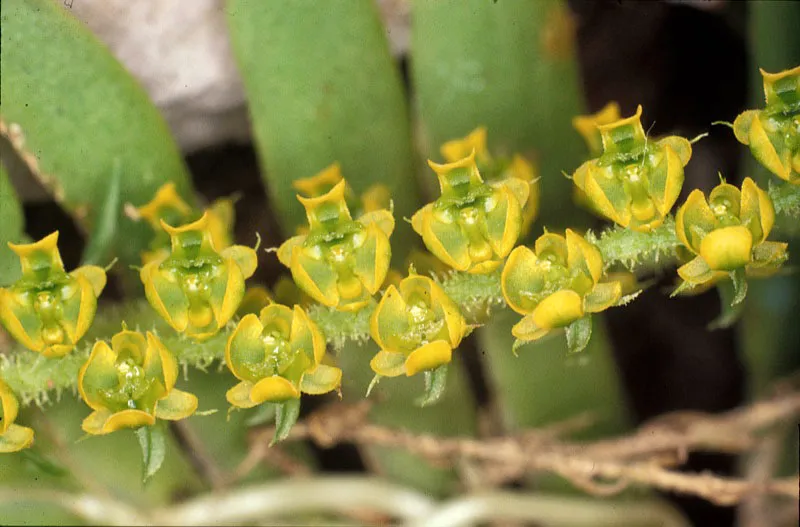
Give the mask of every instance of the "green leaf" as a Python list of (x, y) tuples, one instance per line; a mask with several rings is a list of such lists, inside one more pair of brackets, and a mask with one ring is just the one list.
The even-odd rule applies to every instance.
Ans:
[(66, 467), (49, 457), (42, 454), (35, 449), (27, 449), (20, 451), (20, 454), (39, 471), (50, 476), (58, 477), (60, 478), (65, 476), (69, 473)]
[(445, 390), (448, 370), (448, 365), (445, 364), (431, 371), (424, 371), (425, 391), (423, 395), (414, 402), (418, 407), (425, 407), (436, 403), (441, 397)]
[(156, 424), (158, 425), (139, 427), (135, 431), (142, 453), (143, 476), (142, 480), (145, 484), (152, 476), (156, 474), (161, 467), (165, 458), (166, 452), (166, 445), (164, 424)]
[(275, 433), (270, 445), (271, 446), (287, 438), (292, 428), (298, 419), (300, 411), (300, 398), (295, 399), (290, 399), (283, 403), (275, 404)]
[[(564, 227), (581, 214), (577, 208), (564, 206), (572, 201), (572, 182), (561, 176), (561, 171), (574, 171), (585, 152), (580, 136), (571, 128), (571, 118), (583, 112), (577, 62), (574, 57), (571, 15), (565, 2), (546, 0), (527, 1), (438, 0), (412, 2), (412, 71), (419, 113), (429, 157), (440, 159), (438, 149), (443, 142), (465, 135), (481, 124), (487, 127), (490, 150), (508, 155), (517, 152), (537, 161), (541, 178), (542, 199), (540, 217), (550, 227)], [(434, 183), (436, 178), (425, 178)]]
[(733, 287), (734, 294), (731, 303), (731, 308), (744, 301), (747, 293), (748, 286), (746, 278), (745, 269), (741, 268), (742, 269), (737, 269), (729, 273)]
[(19, 277), (20, 272), (19, 261), (17, 257), (7, 246), (8, 242), (17, 243), (21, 242), (23, 238), (24, 220), (22, 208), (18, 200), (4, 167), (0, 163), (0, 287), (12, 283)]
[[(393, 197), (396, 217), (409, 216), (416, 204), (416, 191), (413, 179), (411, 136), (406, 106), (399, 73), (391, 57), (383, 26), (374, 2), (295, 0), (229, 0), (227, 6), (228, 20), (233, 46), (249, 100), (252, 125), (265, 179), (285, 235), (294, 234), (295, 227), (305, 223), (305, 217), (291, 184), (296, 179), (310, 177), (335, 162), (339, 161), (344, 176), (358, 195), (375, 182), (387, 185)], [(398, 231), (392, 237), (393, 247), (404, 247), (397, 240), (411, 241), (411, 228), (398, 221)]]
[(591, 315), (587, 315), (572, 323), (566, 327), (566, 335), (567, 347), (570, 353), (575, 353), (583, 351), (589, 343), (592, 332), (592, 320)]
[[(185, 165), (165, 123), (143, 89), (85, 26), (57, 3), (47, 0), (3, 0), (2, 67), (0, 111), (0, 128), (37, 178), (88, 233), (99, 221), (99, 206), (107, 195), (115, 162), (119, 163), (121, 175), (121, 195), (135, 206), (147, 203), (162, 184), (172, 180), (186, 200), (194, 202)], [(137, 263), (152, 236), (150, 226), (124, 219), (115, 238), (114, 251), (124, 264)]]
[(100, 209), (95, 227), (89, 239), (82, 258), (82, 265), (106, 265), (111, 258), (112, 251), (119, 226), (119, 212), (121, 205), (121, 164), (115, 161), (106, 195)]

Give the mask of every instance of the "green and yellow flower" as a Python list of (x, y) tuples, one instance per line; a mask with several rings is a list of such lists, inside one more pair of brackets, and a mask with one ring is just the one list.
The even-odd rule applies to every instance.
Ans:
[(503, 182), (510, 178), (517, 178), (527, 183), (529, 187), (528, 196), (523, 205), (521, 234), (527, 233), (538, 212), (539, 200), (539, 187), (537, 171), (529, 161), (520, 155), (516, 154), (510, 158), (493, 157), (487, 149), (487, 131), (485, 127), (478, 127), (464, 138), (448, 141), (441, 146), (440, 151), (447, 163), (454, 163), (470, 155), (473, 149), (475, 150), (475, 161), (482, 178), (490, 185), (495, 185)]
[(302, 308), (296, 305), (292, 309), (279, 304), (271, 304), (263, 309), (259, 316), (250, 313), (243, 318), (229, 338), (226, 349), (226, 364), (230, 370), (241, 382), (227, 392), (227, 399), (234, 407), (249, 408), (265, 402), (280, 403), (300, 397), (301, 392), (311, 394), (324, 394), (339, 388), (342, 374), (340, 369), (322, 363), (326, 349), (326, 341), (319, 329)]
[(345, 201), (346, 182), (342, 179), (326, 194), (313, 198), (297, 197), (305, 208), (309, 226), (307, 234), (292, 237), (280, 246), (277, 255), (281, 263), (290, 269), (295, 282), (302, 290), (319, 303), (343, 311), (356, 311), (366, 305), (384, 282), (388, 271), (391, 254), (389, 238), (394, 228), (394, 218), (389, 210), (379, 210), (367, 213), (354, 220)]
[(194, 395), (174, 388), (178, 372), (176, 359), (154, 334), (147, 332), (146, 337), (140, 333), (124, 329), (112, 337), (110, 347), (106, 341), (98, 341), (94, 346), (88, 359), (79, 372), (78, 385), (81, 397), (93, 411), (82, 423), (83, 431), (95, 435), (103, 435), (125, 428), (136, 428), (155, 424), (156, 419), (179, 420), (190, 416), (197, 410), (198, 400)]
[(8, 288), (0, 288), (0, 319), (10, 334), (26, 347), (47, 357), (60, 357), (70, 352), (90, 327), (96, 312), (98, 298), (106, 283), (106, 274), (102, 268), (94, 266), (83, 266), (66, 274), (57, 245), (58, 231), (34, 243), (23, 245), (7, 244), (20, 258), (22, 274), (19, 280)]
[(527, 201), (530, 190), (530, 183), (515, 177), (510, 177), (491, 185), (483, 181), (475, 160), (476, 153), (473, 149), (470, 155), (456, 162), (442, 165), (429, 161), (429, 165), (437, 174), (441, 190), (441, 196), (415, 213), (412, 219), (412, 227), (422, 238), (429, 251), (446, 264), (457, 270), (473, 273), (487, 273), (497, 268), (515, 245), (522, 230), (522, 208)]
[(235, 313), (245, 293), (244, 281), (255, 272), (258, 257), (252, 248), (236, 245), (217, 252), (212, 240), (209, 214), (205, 213), (198, 221), (179, 227), (172, 227), (162, 221), (161, 226), (171, 237), (171, 253), (147, 264), (141, 269), (140, 274), (148, 301), (163, 318), (177, 331), (199, 340), (211, 337), (224, 327)]
[(536, 239), (534, 251), (524, 246), (517, 247), (510, 255), (501, 275), (501, 285), (504, 298), (513, 310), (524, 315), (523, 319), (512, 328), (512, 334), (521, 341), (531, 341), (539, 339), (554, 329), (566, 327), (589, 314), (602, 311), (616, 304), (621, 297), (622, 285), (616, 281), (603, 283), (603, 263), (599, 250), (579, 235), (568, 229), (565, 237), (548, 232)]
[(766, 107), (761, 110), (749, 110), (739, 115), (733, 123), (733, 127), (736, 138), (742, 143), (749, 146), (755, 158), (772, 173), (793, 184), (800, 184), (800, 65), (794, 68), (773, 74), (760, 70), (763, 79)]
[(403, 374), (410, 376), (448, 364), (451, 360), (453, 350), (458, 347), (467, 330), (466, 323), (457, 306), (447, 295), (441, 287), (428, 277), (412, 274), (401, 281), (398, 287), (389, 286), (370, 319), (370, 334), (381, 350), (370, 362), (371, 367), (378, 375), (392, 377)]
[(597, 158), (586, 162), (577, 169), (573, 177), (574, 184), (585, 193), (592, 209), (621, 226), (643, 232), (647, 232), (661, 225), (678, 197), (684, 180), (684, 168), (691, 156), (692, 149), (689, 140), (676, 136), (669, 136), (658, 140), (648, 139), (640, 122), (642, 110), (640, 105), (635, 115), (599, 127), (604, 153)]
[(694, 190), (679, 209), (676, 216), (676, 232), (679, 239), (696, 257), (678, 269), (678, 274), (689, 286), (694, 287), (723, 278), (733, 271), (744, 269), (748, 274), (762, 276), (775, 272), (787, 258), (787, 243), (766, 241), (774, 222), (774, 210), (770, 197), (749, 178), (745, 178), (741, 190), (730, 184), (722, 183), (710, 192), (708, 202), (700, 190)]
[(15, 424), (15, 422), (18, 412), (18, 401), (8, 385), (0, 378), (0, 453), (12, 453), (29, 447), (33, 443), (34, 435), (34, 431), (30, 428)]
[[(141, 253), (143, 264), (168, 256), (170, 247), (170, 237), (161, 227), (162, 221), (169, 225), (180, 225), (188, 223), (200, 215), (183, 200), (177, 192), (174, 183), (170, 182), (161, 186), (152, 200), (136, 210), (137, 214), (151, 226), (155, 234), (148, 251)], [(232, 245), (232, 232), (234, 220), (234, 209), (232, 200), (225, 198), (214, 201), (206, 211), (209, 217), (208, 226), (215, 249), (220, 251)]]

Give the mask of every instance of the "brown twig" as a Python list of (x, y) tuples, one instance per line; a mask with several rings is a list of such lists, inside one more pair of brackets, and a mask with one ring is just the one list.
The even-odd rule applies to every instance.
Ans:
[[(678, 493), (695, 495), (722, 505), (732, 505), (753, 494), (767, 494), (798, 498), (798, 478), (757, 482), (720, 477), (709, 473), (684, 473), (670, 470), (665, 466), (683, 462), (690, 451), (739, 453), (751, 449), (757, 444), (757, 432), (800, 414), (800, 392), (792, 392), (779, 397), (719, 415), (710, 415), (693, 412), (673, 413), (643, 426), (632, 435), (589, 443), (566, 442), (558, 439), (559, 428), (526, 432), (520, 435), (483, 439), (438, 437), (426, 434), (415, 434), (372, 424), (367, 421), (369, 404), (365, 402), (354, 405), (336, 404), (322, 410), (296, 425), (290, 434), (289, 440), (311, 439), (324, 448), (343, 442), (400, 448), (439, 463), (466, 460), (482, 463), (496, 473), (520, 474), (541, 471), (557, 473), (594, 495), (616, 494), (632, 483)], [(263, 430), (248, 456), (236, 472), (239, 477), (257, 460), (265, 457), (273, 430)]]

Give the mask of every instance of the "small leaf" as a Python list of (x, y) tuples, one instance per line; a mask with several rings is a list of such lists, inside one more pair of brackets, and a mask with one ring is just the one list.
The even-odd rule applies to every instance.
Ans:
[(376, 374), (370, 382), (366, 391), (365, 397), (369, 397), (372, 391), (378, 384), (382, 378), (383, 376), (379, 374)]
[(720, 315), (707, 325), (707, 329), (712, 330), (723, 329), (728, 328), (735, 324), (742, 315), (744, 303), (734, 304), (735, 292), (733, 282), (722, 281), (717, 284), (720, 300)]
[(569, 353), (576, 353), (585, 349), (588, 344), (591, 337), (592, 329), (592, 325), (591, 316), (584, 316), (566, 327), (566, 336)]
[(425, 391), (423, 395), (414, 402), (418, 407), (425, 407), (433, 404), (438, 401), (445, 391), (448, 368), (448, 363), (431, 370), (424, 372), (425, 386)]
[(300, 408), (300, 398), (290, 399), (285, 402), (276, 404), (275, 407), (275, 421), (276, 425), (275, 434), (269, 446), (271, 446), (287, 438), (293, 426), (296, 422), (299, 416)]
[(82, 265), (104, 265), (105, 259), (109, 259), (116, 241), (121, 208), (121, 166), (120, 159), (115, 159), (108, 187), (103, 202), (98, 211), (96, 222), (83, 254)]
[(166, 448), (166, 441), (164, 429), (162, 425), (156, 425), (152, 426), (144, 426), (135, 430), (136, 435), (142, 451), (143, 471), (143, 483), (146, 483), (160, 468), (165, 458)]
[(729, 274), (733, 285), (734, 295), (730, 305), (732, 307), (743, 302), (747, 293), (747, 282), (744, 268), (740, 269), (736, 269)]

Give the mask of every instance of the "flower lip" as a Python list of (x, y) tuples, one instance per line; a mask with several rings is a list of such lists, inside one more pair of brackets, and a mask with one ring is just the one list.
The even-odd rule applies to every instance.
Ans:
[[(296, 190), (304, 194), (309, 198), (320, 197), (328, 192), (343, 180), (340, 164), (335, 162), (330, 165), (315, 175), (310, 177), (294, 180), (291, 185)], [(327, 186), (331, 188), (323, 192), (321, 189)]]
[(308, 222), (311, 232), (316, 229), (323, 228), (327, 225), (337, 221), (346, 220), (353, 220), (345, 200), (346, 182), (343, 178), (328, 192), (320, 196), (308, 198), (298, 195), (297, 198), (305, 209)]

